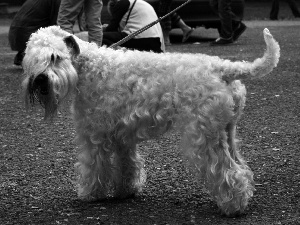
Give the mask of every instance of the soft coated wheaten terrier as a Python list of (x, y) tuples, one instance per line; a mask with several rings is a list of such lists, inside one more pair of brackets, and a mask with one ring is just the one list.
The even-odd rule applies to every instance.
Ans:
[(243, 212), (254, 190), (253, 174), (243, 159), (236, 146), (235, 133), (236, 125), (245, 104), (246, 89), (238, 79), (252, 77), (261, 77), (267, 74), (277, 65), (279, 57), (279, 46), (267, 29), (264, 30), (264, 36), (267, 47), (264, 56), (252, 62), (241, 61), (233, 62), (214, 56), (199, 54), (165, 53), (160, 54), (102, 47), (98, 48), (95, 44), (85, 42), (63, 31), (58, 27), (54, 26), (41, 29), (32, 35), (28, 43), (23, 65), (26, 78), (23, 83), (26, 104), (30, 105), (37, 101), (45, 107), (45, 117), (52, 117), (56, 114), (58, 106), (68, 95), (73, 97), (72, 111), (77, 133), (77, 141), (81, 147), (76, 165), (79, 174), (78, 185), (78, 194), (80, 198), (89, 200), (100, 199), (110, 196), (125, 198), (141, 191), (146, 179), (144, 168), (144, 161), (137, 151), (136, 144), (144, 140), (155, 137), (173, 128), (178, 129), (182, 135), (181, 151), (195, 175), (195, 179), (203, 182), (223, 213), (230, 216)]

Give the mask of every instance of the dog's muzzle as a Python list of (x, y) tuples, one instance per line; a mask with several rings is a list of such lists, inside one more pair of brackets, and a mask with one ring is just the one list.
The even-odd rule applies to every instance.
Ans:
[(48, 76), (44, 74), (40, 74), (33, 80), (31, 89), (33, 93), (38, 94), (44, 95), (48, 95), (49, 93), (49, 81)]
[(30, 103), (33, 105), (37, 102), (43, 107), (45, 108), (45, 120), (49, 117), (53, 117), (57, 111), (58, 104), (57, 95), (55, 94), (54, 93), (51, 81), (48, 76), (47, 74), (42, 73), (34, 77), (35, 76), (30, 77), (28, 88)]
[(43, 106), (45, 107), (46, 102), (49, 96), (50, 90), (50, 84), (48, 76), (42, 73), (43, 74), (40, 74), (34, 78), (34, 76), (30, 77), (30, 80), (28, 89), (30, 97), (30, 101), (32, 105), (33, 103), (37, 101), (38, 102)]

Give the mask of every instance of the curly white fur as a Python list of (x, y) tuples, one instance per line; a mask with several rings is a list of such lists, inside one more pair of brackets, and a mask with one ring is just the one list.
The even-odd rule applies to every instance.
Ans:
[(279, 46), (267, 29), (263, 30), (267, 48), (263, 57), (252, 62), (233, 62), (202, 54), (192, 54), (170, 53), (158, 54), (150, 52), (129, 51), (124, 49), (116, 50), (104, 47), (99, 48), (95, 45), (83, 41), (55, 27), (49, 27), (40, 30), (31, 37), (28, 43), (23, 65), (26, 77), (23, 83), (27, 104), (38, 99), (45, 107), (45, 116), (50, 118), (54, 115), (59, 104), (71, 93), (75, 94), (72, 110), (77, 132), (77, 141), (81, 148), (76, 166), (79, 173), (78, 190), (79, 197), (83, 199), (94, 199), (105, 198), (109, 196), (126, 197), (141, 191), (145, 181), (144, 161), (136, 150), (136, 144), (141, 141), (161, 134), (173, 127), (182, 132), (182, 152), (198, 179), (204, 181), (212, 197), (225, 215), (233, 215), (244, 211), (254, 190), (253, 174), (239, 153), (235, 138), (235, 127), (245, 105), (246, 88), (237, 78), (260, 77), (266, 75), (277, 65), (279, 57)]

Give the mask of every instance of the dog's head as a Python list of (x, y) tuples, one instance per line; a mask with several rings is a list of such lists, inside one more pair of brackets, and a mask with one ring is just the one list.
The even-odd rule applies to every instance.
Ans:
[(72, 59), (77, 56), (80, 52), (79, 46), (73, 36), (57, 27), (52, 27), (48, 28), (43, 28), (32, 35), (28, 42), (23, 61), (23, 66), (25, 77), (23, 84), (24, 94), (26, 106), (32, 105), (36, 102), (40, 103), (45, 109), (45, 118), (52, 117), (56, 114), (59, 103), (69, 95), (76, 86), (78, 80), (78, 76), (76, 71), (72, 64)]

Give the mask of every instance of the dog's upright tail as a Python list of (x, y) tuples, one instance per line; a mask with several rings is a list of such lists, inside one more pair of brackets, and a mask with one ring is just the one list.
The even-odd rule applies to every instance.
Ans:
[(272, 71), (277, 65), (279, 60), (280, 54), (280, 48), (278, 43), (273, 37), (266, 27), (263, 32), (265, 41), (267, 48), (262, 58), (257, 59), (252, 62), (233, 62), (229, 63), (226, 59), (224, 62), (225, 63), (224, 67), (224, 71), (222, 79), (228, 82), (238, 79), (242, 79), (248, 77), (249, 75), (254, 78), (258, 77), (262, 77), (266, 75)]

